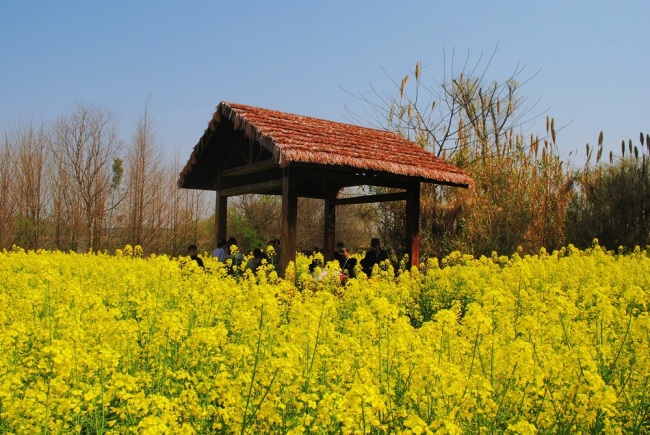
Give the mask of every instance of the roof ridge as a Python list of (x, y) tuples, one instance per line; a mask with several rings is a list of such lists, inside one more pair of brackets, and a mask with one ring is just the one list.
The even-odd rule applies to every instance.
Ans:
[(356, 128), (361, 128), (382, 133), (386, 133), (393, 134), (399, 137), (402, 137), (397, 133), (388, 129), (365, 126), (361, 126), (340, 121), (336, 121), (318, 117), (290, 112), (281, 111), (274, 109), (270, 109), (238, 103), (223, 101), (216, 107), (218, 108), (222, 105), (226, 105), (236, 110), (239, 108), (245, 110), (250, 109), (262, 111), (269, 113), (276, 113), (282, 115), (290, 115), (290, 116), (318, 121), (330, 124), (334, 124)]

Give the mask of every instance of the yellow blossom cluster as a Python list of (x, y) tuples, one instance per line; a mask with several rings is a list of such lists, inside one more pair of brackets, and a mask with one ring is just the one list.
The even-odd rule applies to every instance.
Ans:
[(323, 267), (327, 273), (308, 273), (309, 258), (299, 257), (283, 281), (270, 267), (236, 273), (207, 257), (204, 270), (187, 258), (147, 257), (137, 248), (128, 247), (113, 254), (97, 253), (26, 252), (18, 248), (0, 253), (0, 433), (8, 433), (338, 433), (451, 433), (647, 433), (650, 429), (650, 256), (640, 249), (628, 254), (608, 252), (597, 245), (584, 251), (573, 248), (530, 256), (475, 258), (457, 252), (439, 262), (432, 260), (408, 271), (377, 268), (370, 279), (361, 274), (342, 285), (336, 274), (335, 263)]

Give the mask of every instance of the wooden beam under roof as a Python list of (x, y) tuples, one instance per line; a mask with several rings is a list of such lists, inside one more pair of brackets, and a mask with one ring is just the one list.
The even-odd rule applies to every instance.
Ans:
[(351, 205), (355, 204), (376, 203), (381, 202), (400, 201), (408, 199), (408, 192), (397, 192), (395, 193), (378, 194), (372, 195), (360, 196), (345, 198), (338, 198), (329, 200), (332, 205)]
[(237, 196), (247, 194), (262, 194), (266, 193), (270, 191), (281, 189), (283, 184), (282, 179), (275, 179), (256, 183), (221, 189), (220, 194), (222, 196)]
[(221, 173), (222, 177), (235, 177), (252, 173), (259, 172), (278, 167), (277, 163), (271, 159), (261, 161), (245, 165), (222, 170)]

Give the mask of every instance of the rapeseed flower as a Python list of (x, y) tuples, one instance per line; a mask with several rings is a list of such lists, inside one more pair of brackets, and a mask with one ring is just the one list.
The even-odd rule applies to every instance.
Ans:
[(282, 280), (269, 264), (255, 273), (235, 271), (206, 257), (204, 270), (183, 259), (143, 255), (141, 248), (128, 246), (112, 255), (96, 253), (27, 252), (19, 248), (0, 253), (0, 432), (7, 433), (61, 432), (154, 433), (454, 433), (503, 432), (527, 434), (565, 432), (642, 433), (648, 431), (650, 372), (650, 281), (648, 252), (639, 248), (628, 254), (608, 252), (596, 245), (584, 252), (574, 247), (533, 256), (498, 256), (476, 258), (457, 252), (439, 262), (434, 259), (396, 275), (390, 267), (378, 268), (371, 278), (348, 279), (344, 286), (339, 280), (321, 277), (337, 276), (336, 264), (326, 264), (316, 280), (307, 270), (312, 259), (300, 255)]

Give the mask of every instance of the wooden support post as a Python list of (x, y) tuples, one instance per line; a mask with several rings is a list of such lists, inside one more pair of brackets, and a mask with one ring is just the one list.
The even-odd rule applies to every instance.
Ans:
[(221, 196), (220, 175), (219, 173), (215, 184), (216, 192), (215, 215), (215, 241), (214, 248), (218, 247), (218, 241), (226, 238), (227, 230), (227, 210), (228, 196)]
[(228, 197), (221, 196), (219, 191), (217, 191), (216, 196), (215, 221), (215, 239), (216, 237), (214, 248), (216, 248), (219, 240), (226, 238), (227, 228), (227, 209)]
[(296, 256), (297, 214), (298, 195), (296, 178), (289, 168), (285, 168), (283, 173), (282, 198), (281, 244), (280, 273), (284, 276), (288, 264), (293, 261), (295, 264)]
[(334, 253), (336, 246), (335, 238), (336, 239), (335, 231), (336, 225), (336, 205), (329, 199), (325, 199), (324, 212), (324, 242), (323, 246), (324, 250), (324, 258), (326, 262), (334, 260)]
[(419, 233), (420, 203), (420, 183), (416, 183), (407, 187), (406, 212), (405, 232), (406, 236), (406, 245), (407, 251), (410, 251), (409, 258), (409, 266), (418, 266), (420, 254)]

